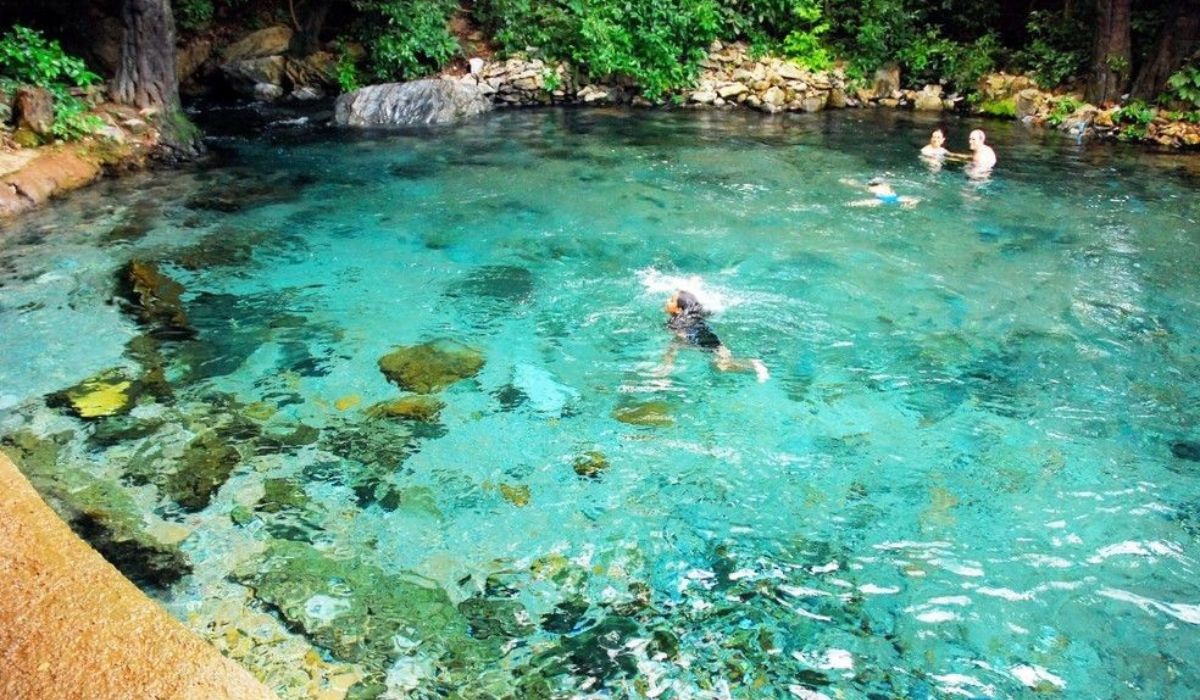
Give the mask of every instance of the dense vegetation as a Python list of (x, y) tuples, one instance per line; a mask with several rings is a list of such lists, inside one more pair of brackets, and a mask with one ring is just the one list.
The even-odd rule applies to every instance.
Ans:
[(99, 76), (89, 70), (81, 59), (67, 54), (56, 41), (48, 40), (39, 32), (17, 24), (0, 37), (0, 91), (13, 94), (20, 86), (27, 85), (47, 89), (53, 97), (54, 121), (51, 131), (53, 135), (62, 138), (74, 138), (90, 132), (99, 126), (98, 118), (87, 114), (88, 105), (81, 98), (72, 93), (73, 89), (84, 88), (99, 82)]
[[(756, 52), (788, 56), (816, 70), (840, 66), (852, 81), (869, 81), (877, 67), (897, 63), (907, 87), (941, 81), (951, 90), (969, 92), (982, 74), (1001, 69), (1030, 74), (1045, 88), (1077, 88), (1095, 103), (1124, 103), (1131, 98), (1189, 114), (1200, 110), (1200, 0), (1032, 0), (1017, 7), (998, 0), (473, 0), (242, 0), (171, 0), (181, 37), (284, 23), (298, 30), (292, 51), (304, 54), (325, 46), (340, 54), (338, 73), (344, 88), (370, 81), (409, 79), (432, 73), (462, 58), (463, 27), (481, 29), (494, 50), (502, 55), (535, 51), (545, 58), (567, 60), (589, 78), (625, 81), (650, 98), (661, 98), (690, 83), (712, 40), (746, 40)], [(0, 86), (26, 81), (46, 86), (62, 97), (62, 129), (71, 130), (73, 104), (66, 89), (95, 80), (83, 67), (65, 61), (56, 45), (37, 34), (14, 31), (4, 37), (6, 54), (0, 54)], [(0, 2), (52, 33), (87, 35), (87, 27), (60, 24), (70, 0), (50, 0), (44, 5)], [(39, 65), (61, 73), (36, 72)]]
[[(1099, 65), (1114, 75), (1123, 90), (1138, 87), (1136, 98), (1174, 102), (1177, 108), (1196, 109), (1200, 63), (1195, 55), (1196, 30), (1186, 28), (1188, 15), (1200, 11), (1198, 0), (1034, 0), (1017, 8), (1000, 0), (477, 0), (461, 5), (455, 0), (175, 0), (182, 29), (201, 33), (215, 17), (246, 14), (304, 26), (306, 13), (332, 18), (321, 30), (326, 40), (361, 43), (368, 51), (356, 68), (364, 79), (410, 79), (439, 69), (458, 57), (459, 46), (449, 28), (452, 17), (459, 15), (482, 27), (501, 54), (521, 53), (533, 47), (549, 58), (568, 60), (593, 77), (625, 77), (653, 98), (689, 83), (712, 40), (746, 39), (759, 52), (785, 55), (818, 70), (840, 61), (851, 78), (868, 79), (883, 63), (898, 63), (908, 86), (944, 81), (952, 89), (968, 91), (982, 74), (1002, 68), (1034, 75), (1044, 87), (1081, 85), (1097, 71), (1097, 48), (1102, 32), (1125, 32), (1128, 51), (1105, 53)], [(1136, 87), (1133, 79), (1159, 61), (1162, 46), (1174, 46), (1169, 73)]]

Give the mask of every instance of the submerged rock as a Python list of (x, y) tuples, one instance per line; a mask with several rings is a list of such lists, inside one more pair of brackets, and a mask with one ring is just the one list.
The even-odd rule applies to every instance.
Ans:
[(1200, 442), (1187, 440), (1175, 442), (1171, 444), (1171, 452), (1176, 458), (1193, 462), (1200, 462)]
[(619, 406), (614, 410), (613, 415), (618, 421), (632, 425), (658, 427), (673, 425), (675, 421), (670, 414), (670, 405), (664, 401), (649, 401), (649, 402)]
[(191, 564), (175, 542), (168, 543), (157, 540), (147, 529), (143, 514), (129, 493), (118, 484), (97, 478), (73, 464), (59, 464), (61, 446), (70, 433), (45, 439), (24, 431), (5, 437), (0, 443), (0, 448), (10, 455), (43, 498), (76, 533), (90, 544), (129, 579), (142, 586), (165, 588), (191, 572)]
[(438, 79), (428, 79), (402, 83), (396, 83), (368, 86), (340, 96), (335, 104), (335, 123), (341, 126), (403, 126), (453, 123), (492, 109), (492, 102), (479, 87), (458, 82)]
[(435, 422), (446, 403), (432, 396), (422, 395), (404, 396), (398, 400), (380, 402), (370, 407), (367, 411), (367, 415), (372, 418), (391, 418), (403, 420), (426, 422)]
[(127, 413), (134, 406), (135, 383), (120, 369), (110, 369), (83, 381), (77, 385), (47, 396), (47, 404), (53, 407), (61, 407), (81, 419), (94, 419)]
[(194, 337), (197, 332), (191, 327), (181, 299), (184, 288), (180, 284), (161, 272), (155, 263), (133, 260), (126, 264), (118, 274), (118, 287), (120, 295), (130, 303), (139, 322), (150, 328), (150, 332), (154, 337), (166, 339), (184, 339)]
[(587, 478), (598, 478), (602, 472), (608, 469), (610, 465), (606, 457), (603, 453), (596, 451), (590, 451), (578, 456), (574, 461), (574, 470), (577, 475)]
[(199, 435), (188, 444), (176, 470), (162, 481), (161, 487), (165, 495), (188, 511), (197, 511), (206, 507), (214, 494), (228, 479), (233, 470), (241, 459), (240, 453), (222, 439), (216, 431), (209, 431)]
[(442, 339), (414, 346), (400, 347), (381, 358), (378, 362), (381, 371), (388, 379), (404, 389), (422, 394), (438, 391), (458, 381), (476, 375), (484, 365), (483, 355), (478, 351), (451, 340)]
[(253, 589), (255, 597), (273, 609), (288, 624), (339, 660), (362, 664), (371, 676), (380, 679), (394, 659), (407, 653), (407, 648), (397, 644), (397, 638), (409, 645), (419, 644), (423, 652), (457, 668), (490, 663), (499, 657), (498, 641), (486, 644), (471, 637), (467, 618), (455, 607), (443, 589), (418, 585), (405, 576), (391, 575), (360, 560), (335, 560), (307, 544), (273, 539), (261, 560), (249, 562), (234, 572), (233, 579)]

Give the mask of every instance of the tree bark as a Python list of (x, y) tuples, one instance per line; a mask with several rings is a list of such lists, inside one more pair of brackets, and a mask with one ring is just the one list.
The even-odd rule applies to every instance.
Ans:
[(173, 151), (174, 155), (186, 157), (197, 155), (200, 150), (199, 133), (182, 112), (176, 70), (175, 24), (169, 0), (123, 0), (122, 19), (124, 30), (120, 50), (120, 58), (111, 87), (113, 101), (159, 112), (157, 124), (165, 146)]
[(1129, 83), (1132, 57), (1130, 27), (1131, 0), (1097, 0), (1097, 21), (1090, 78), (1086, 92), (1087, 101), (1100, 106), (1118, 101)]
[(1200, 43), (1200, 0), (1174, 0), (1166, 20), (1157, 38), (1154, 52), (1146, 64), (1141, 67), (1132, 87), (1132, 97), (1150, 100), (1155, 99), (1165, 91), (1167, 81), (1185, 62)]

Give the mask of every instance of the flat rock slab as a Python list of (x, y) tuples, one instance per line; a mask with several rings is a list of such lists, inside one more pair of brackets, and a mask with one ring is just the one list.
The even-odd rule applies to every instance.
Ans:
[(6, 456), (0, 454), (0, 621), (0, 697), (8, 698), (87, 698), (94, 700), (126, 698), (270, 700), (277, 697), (241, 667), (222, 656), (154, 603), (69, 529), (47, 505)]
[(0, 177), (0, 218), (16, 215), (38, 206), (52, 196), (81, 187), (97, 179), (101, 173), (101, 165), (94, 159), (85, 158), (71, 149), (41, 151), (18, 169)]
[(426, 125), (454, 123), (492, 109), (492, 101), (478, 86), (440, 79), (428, 79), (401, 83), (374, 85), (340, 96), (335, 105), (335, 123), (341, 126), (373, 127)]

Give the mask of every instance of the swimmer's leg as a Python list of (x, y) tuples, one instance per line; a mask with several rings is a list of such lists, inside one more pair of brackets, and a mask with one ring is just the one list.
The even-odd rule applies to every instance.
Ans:
[(758, 359), (742, 360), (734, 358), (730, 350), (722, 344), (714, 352), (714, 364), (720, 371), (754, 372), (759, 383), (765, 382), (770, 376), (767, 368), (763, 362)]

